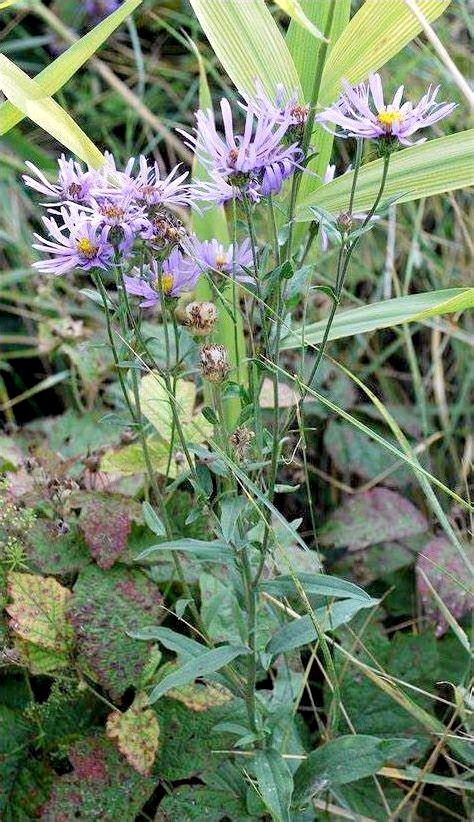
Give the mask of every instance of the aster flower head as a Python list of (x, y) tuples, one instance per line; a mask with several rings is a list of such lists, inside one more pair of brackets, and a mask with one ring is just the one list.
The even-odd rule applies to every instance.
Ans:
[(272, 118), (277, 122), (288, 124), (288, 130), (285, 139), (290, 142), (294, 141), (298, 142), (302, 139), (309, 112), (309, 106), (298, 102), (298, 91), (294, 90), (292, 94), (288, 94), (283, 84), (277, 84), (274, 99), (268, 96), (259, 77), (255, 82), (255, 94), (251, 104), (258, 116), (264, 116)]
[[(175, 248), (161, 265), (153, 259), (145, 276), (128, 276), (124, 277), (127, 293), (145, 298), (139, 303), (142, 308), (153, 307), (161, 300), (161, 294), (166, 298), (173, 299), (177, 298), (184, 292), (192, 291), (196, 284), (200, 274), (199, 269), (195, 262)], [(138, 270), (134, 269), (133, 274), (139, 274)]]
[(91, 195), (98, 191), (102, 183), (100, 175), (96, 170), (85, 170), (80, 163), (71, 159), (67, 160), (63, 154), (58, 160), (59, 170), (57, 181), (52, 184), (45, 176), (33, 163), (27, 160), (26, 165), (35, 176), (23, 175), (23, 180), (27, 186), (47, 196), (54, 204), (70, 202), (82, 204), (86, 203)]
[(234, 244), (230, 244), (227, 248), (216, 239), (205, 241), (200, 241), (193, 237), (190, 252), (197, 262), (202, 268), (207, 268), (213, 271), (229, 275), (233, 274), (235, 263), (235, 271), (236, 279), (241, 282), (254, 282), (253, 278), (245, 273), (245, 268), (251, 267), (253, 263), (251, 247), (249, 239), (245, 239), (240, 245), (236, 244), (234, 254)]
[(156, 161), (149, 163), (144, 156), (140, 156), (138, 173), (133, 177), (130, 169), (127, 175), (128, 180), (125, 184), (126, 189), (130, 190), (139, 202), (147, 206), (188, 206), (192, 204), (188, 186), (184, 182), (188, 175), (187, 171), (179, 173), (180, 169), (179, 165), (173, 168), (171, 172), (162, 180), (159, 167)]
[(90, 200), (91, 213), (91, 219), (100, 227), (105, 229), (105, 235), (110, 243), (125, 253), (129, 251), (135, 239), (141, 232), (147, 221), (142, 207), (138, 206), (131, 194), (124, 194), (120, 196), (101, 196)]
[[(296, 143), (287, 147), (283, 142), (290, 123), (288, 116), (276, 117), (266, 113), (258, 116), (251, 104), (245, 107), (246, 116), (243, 134), (235, 134), (234, 129), (232, 111), (228, 101), (224, 98), (221, 102), (221, 110), (224, 134), (218, 131), (212, 110), (199, 110), (196, 115), (196, 129), (193, 135), (182, 132), (188, 145), (195, 150), (201, 162), (212, 175), (217, 194), (223, 202), (222, 193), (226, 186), (230, 187), (227, 200), (232, 194), (234, 186), (247, 194), (247, 189), (257, 189), (264, 197), (280, 191), (284, 179), (291, 175), (301, 158), (301, 152)], [(219, 177), (226, 185), (219, 188), (215, 185)], [(212, 195), (212, 187), (208, 187), (207, 195)]]
[(87, 271), (94, 268), (100, 268), (105, 269), (110, 265), (113, 254), (113, 247), (108, 241), (106, 228), (98, 225), (83, 211), (76, 206), (61, 207), (60, 215), (64, 223), (59, 225), (54, 217), (44, 217), (43, 221), (50, 238), (45, 238), (35, 233), (37, 243), (33, 244), (33, 248), (50, 256), (46, 259), (35, 262), (33, 266), (40, 272), (60, 275), (74, 269), (81, 269)]
[[(410, 139), (418, 130), (432, 125), (451, 113), (455, 107), (455, 103), (441, 103), (436, 101), (440, 86), (434, 89), (430, 86), (427, 92), (416, 105), (409, 101), (402, 104), (404, 86), (400, 86), (394, 96), (391, 103), (385, 104), (381, 76), (377, 73), (369, 76), (368, 84), (362, 83), (352, 88), (347, 81), (343, 82), (343, 93), (334, 104), (317, 116), (316, 120), (324, 125), (331, 123), (343, 129), (345, 136), (372, 139), (390, 139), (403, 145), (414, 144)], [(423, 142), (424, 138), (417, 142)]]

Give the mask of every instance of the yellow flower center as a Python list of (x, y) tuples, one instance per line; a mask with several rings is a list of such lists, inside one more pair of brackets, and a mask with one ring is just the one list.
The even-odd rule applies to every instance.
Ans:
[(379, 122), (382, 126), (388, 130), (390, 130), (394, 123), (400, 122), (403, 118), (402, 114), (398, 111), (384, 111), (379, 113), (377, 118)]
[(96, 254), (98, 250), (97, 246), (94, 246), (90, 240), (86, 237), (85, 237), (78, 240), (76, 246), (77, 250), (80, 254), (88, 259), (92, 259)]
[(222, 270), (224, 266), (225, 266), (227, 262), (227, 258), (223, 252), (216, 254), (215, 263), (216, 267), (218, 270)]
[(165, 296), (169, 296), (172, 290), (174, 282), (173, 274), (169, 273), (160, 275), (156, 282), (155, 286), (156, 290), (160, 291), (160, 287), (161, 285), (161, 290)]

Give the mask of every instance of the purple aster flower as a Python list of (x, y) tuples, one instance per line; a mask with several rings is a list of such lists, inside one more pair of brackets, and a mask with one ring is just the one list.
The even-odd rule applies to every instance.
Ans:
[[(184, 255), (178, 249), (174, 249), (164, 261), (161, 266), (153, 259), (145, 276), (128, 276), (124, 278), (127, 292), (145, 299), (139, 303), (141, 307), (153, 307), (160, 299), (160, 291), (167, 298), (178, 298), (183, 292), (193, 290), (200, 275), (199, 266), (189, 257)], [(134, 269), (134, 273), (138, 273), (138, 269)]]
[[(401, 104), (404, 86), (400, 86), (396, 92), (391, 103), (385, 104), (380, 74), (370, 74), (368, 84), (362, 83), (352, 88), (347, 81), (343, 82), (344, 91), (336, 102), (317, 117), (317, 121), (324, 124), (331, 123), (342, 128), (347, 136), (371, 139), (390, 138), (397, 140), (403, 145), (412, 145), (410, 137), (420, 129), (430, 126), (451, 113), (455, 107), (455, 103), (442, 103), (436, 102), (439, 86), (433, 90), (431, 86), (415, 107), (410, 101)], [(417, 142), (423, 142), (424, 138)]]
[(301, 137), (309, 114), (309, 106), (298, 103), (298, 92), (296, 89), (290, 96), (287, 92), (283, 84), (277, 84), (275, 96), (272, 100), (267, 94), (260, 79), (255, 80), (255, 95), (249, 101), (258, 116), (273, 118), (276, 122), (289, 124), (289, 133)]
[[(208, 268), (218, 272), (233, 276), (232, 275), (234, 268), (234, 245), (230, 244), (227, 248), (215, 239), (207, 241), (200, 241), (196, 238), (192, 238), (190, 253), (203, 268)], [(254, 282), (254, 278), (245, 273), (244, 269), (253, 266), (253, 261), (250, 241), (247, 237), (240, 245), (236, 245), (235, 254), (235, 268), (236, 280), (243, 282)]]
[(296, 143), (289, 146), (282, 144), (290, 123), (288, 117), (282, 119), (267, 115), (257, 116), (251, 105), (246, 107), (246, 116), (243, 134), (235, 134), (231, 108), (228, 100), (222, 99), (221, 106), (224, 134), (220, 134), (217, 130), (213, 111), (209, 109), (205, 111), (199, 110), (196, 115), (197, 126), (193, 136), (181, 131), (188, 145), (195, 150), (200, 160), (214, 177), (215, 184), (216, 175), (222, 178), (231, 188), (235, 186), (244, 190), (257, 182), (263, 196), (279, 192), (284, 179), (291, 175), (301, 159), (301, 151)]
[(63, 226), (58, 225), (56, 219), (44, 217), (43, 221), (52, 240), (35, 235), (39, 242), (32, 245), (36, 250), (51, 255), (50, 258), (33, 263), (34, 267), (41, 272), (59, 275), (76, 268), (87, 270), (94, 268), (107, 268), (113, 255), (113, 248), (107, 240), (107, 230), (94, 223), (89, 216), (76, 207), (70, 206), (69, 209), (62, 208), (60, 213), (63, 220)]
[(96, 21), (100, 21), (119, 8), (120, 4), (119, 0), (85, 0), (84, 7), (87, 14)]
[(63, 203), (69, 201), (82, 204), (87, 202), (89, 197), (98, 189), (101, 183), (100, 174), (94, 170), (85, 171), (79, 162), (71, 159), (67, 160), (63, 154), (58, 161), (59, 171), (57, 182), (52, 184), (41, 171), (32, 163), (27, 160), (26, 165), (37, 178), (27, 175), (23, 175), (23, 179), (26, 185), (47, 196), (54, 201), (54, 204)]
[(147, 221), (144, 213), (144, 209), (138, 206), (131, 194), (125, 194), (120, 196), (98, 197), (91, 200), (91, 209), (90, 216), (92, 221), (98, 226), (105, 229), (104, 233), (108, 241), (125, 253), (129, 251), (135, 239), (141, 232)]
[(206, 201), (223, 205), (230, 200), (235, 199), (243, 199), (244, 193), (251, 203), (258, 203), (262, 197), (260, 186), (257, 181), (251, 178), (245, 187), (234, 185), (216, 172), (211, 172), (208, 180), (203, 180), (195, 181), (191, 188), (191, 196), (202, 203)]
[(161, 179), (159, 166), (156, 161), (149, 164), (145, 156), (139, 156), (139, 171), (134, 177), (131, 173), (131, 167), (127, 166), (123, 176), (129, 178), (121, 181), (125, 189), (133, 192), (137, 200), (148, 206), (162, 205), (167, 206), (187, 206), (191, 204), (191, 199), (188, 185), (184, 184), (184, 180), (188, 177), (188, 171), (178, 174), (180, 166), (176, 166), (165, 178)]

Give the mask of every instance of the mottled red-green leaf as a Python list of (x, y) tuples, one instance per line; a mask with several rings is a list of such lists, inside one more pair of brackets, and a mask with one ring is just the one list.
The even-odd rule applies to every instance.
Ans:
[(107, 736), (115, 741), (119, 750), (134, 769), (144, 776), (148, 776), (154, 762), (159, 740), (159, 725), (156, 715), (152, 709), (148, 707), (148, 697), (144, 692), (138, 692), (130, 708), (124, 712), (114, 711), (108, 716), (106, 726)]
[(97, 819), (103, 822), (133, 822), (155, 787), (155, 780), (139, 775), (125, 760), (110, 741), (102, 736), (97, 735), (79, 741), (70, 748), (68, 754), (73, 770), (69, 773), (56, 778), (49, 801), (44, 807), (41, 818), (44, 822), (68, 822), (77, 818), (85, 820)]
[(256, 817), (248, 813), (245, 801), (227, 790), (219, 790), (205, 786), (191, 786), (185, 785), (179, 787), (169, 795), (164, 797), (160, 804), (154, 822), (204, 822), (220, 822), (224, 820), (232, 822), (255, 822)]
[(79, 522), (87, 544), (93, 557), (101, 568), (107, 569), (112, 567), (126, 547), (131, 528), (131, 519), (128, 505), (130, 501), (121, 496), (102, 494), (93, 494), (87, 500), (82, 508)]
[(320, 545), (339, 548), (344, 547), (352, 551), (359, 550), (367, 546), (390, 540), (401, 540), (426, 531), (428, 527), (427, 519), (409, 500), (397, 493), (386, 488), (375, 488), (366, 492), (347, 497), (339, 508), (333, 512), (319, 533)]
[[(472, 582), (468, 577), (466, 566), (462, 558), (449, 540), (444, 536), (433, 537), (424, 547), (417, 560), (416, 569), (423, 572), (439, 596), (456, 620), (460, 620), (472, 607)], [(442, 636), (448, 628), (448, 624), (439, 609), (426, 581), (421, 574), (417, 573), (417, 588), (425, 615), (430, 622), (436, 626), (436, 636)], [(472, 563), (474, 560), (474, 547), (466, 545), (465, 549)]]
[(43, 807), (50, 797), (54, 773), (50, 766), (42, 761), (29, 757), (24, 766), (17, 774), (10, 796), (5, 818), (14, 822), (28, 822), (39, 817)]
[(138, 685), (143, 668), (147, 661), (151, 644), (131, 638), (126, 634), (160, 622), (165, 615), (161, 606), (162, 597), (157, 586), (140, 571), (117, 566), (105, 572), (92, 564), (80, 573), (75, 585), (69, 607), (68, 616), (73, 627), (78, 653), (78, 663), (91, 673), (114, 698), (119, 698), (128, 687)]
[(31, 568), (44, 574), (50, 575), (63, 576), (76, 573), (84, 567), (91, 561), (88, 549), (73, 517), (68, 522), (69, 531), (61, 534), (61, 526), (48, 520), (37, 519), (29, 533), (25, 546), (25, 553)]

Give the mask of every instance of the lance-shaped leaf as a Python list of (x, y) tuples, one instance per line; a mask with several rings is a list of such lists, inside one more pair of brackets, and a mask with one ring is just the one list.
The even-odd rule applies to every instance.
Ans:
[(322, 40), (326, 39), (323, 34), (305, 13), (299, 1), (297, 0), (276, 0), (277, 5), (300, 26), (310, 33), (312, 37), (318, 40)]
[[(120, 7), (86, 34), (41, 71), (34, 79), (46, 95), (53, 95), (63, 87), (67, 82), (99, 48), (113, 32), (140, 4), (143, 0), (126, 0)], [(0, 107), (0, 134), (4, 134), (23, 119), (24, 113), (7, 100)]]
[(106, 726), (107, 736), (115, 741), (119, 750), (125, 757), (129, 763), (136, 771), (144, 776), (148, 776), (153, 765), (158, 747), (159, 735), (159, 724), (155, 712), (148, 707), (148, 699), (145, 693), (139, 692), (130, 708), (126, 712), (114, 711), (108, 716)]
[(48, 95), (44, 91), (38, 83), (30, 78), (4, 55), (0, 55), (0, 89), (10, 101), (16, 107), (74, 154), (92, 167), (100, 167), (104, 159), (101, 153), (68, 113)]
[(211, 677), (218, 670), (226, 665), (238, 656), (248, 653), (248, 649), (244, 646), (238, 646), (225, 645), (206, 651), (200, 656), (189, 660), (172, 673), (166, 676), (154, 687), (149, 696), (150, 705), (169, 691), (175, 688), (193, 681), (199, 677)]
[(293, 780), (291, 772), (287, 764), (279, 752), (273, 749), (256, 752), (252, 762), (253, 768), (257, 782), (259, 793), (274, 822), (291, 822), (290, 811), (290, 806), (293, 789)]
[[(383, 197), (384, 201), (394, 198), (400, 203), (416, 200), (425, 197), (469, 186), (474, 184), (474, 165), (471, 160), (474, 147), (474, 130), (470, 129), (453, 135), (435, 139), (400, 151), (391, 156), (387, 183), (384, 189)], [(321, 186), (299, 204), (296, 217), (298, 221), (309, 221), (315, 216), (312, 210), (313, 205), (332, 213), (338, 213), (347, 209), (352, 185), (353, 172), (350, 172), (325, 185)], [(354, 211), (366, 211), (372, 206), (379, 190), (382, 172), (382, 159), (367, 164), (361, 168), (354, 201)]]
[(253, 95), (255, 90), (255, 79), (259, 78), (267, 94), (274, 96), (278, 84), (282, 83), (290, 94), (295, 89), (300, 92), (300, 84), (296, 69), (283, 37), (264, 0), (227, 0), (223, 2), (204, 0), (189, 0), (210, 43), (225, 70), (240, 92), (247, 95)]
[[(336, 340), (385, 328), (389, 328), (408, 322), (420, 322), (428, 318), (450, 313), (455, 313), (474, 307), (474, 288), (453, 288), (405, 296), (358, 307), (354, 309), (338, 312), (331, 327), (328, 340)], [(305, 344), (316, 345), (322, 341), (327, 323), (326, 319), (307, 326), (305, 330)], [(296, 348), (301, 346), (301, 335), (297, 331), (283, 341), (282, 348)]]

